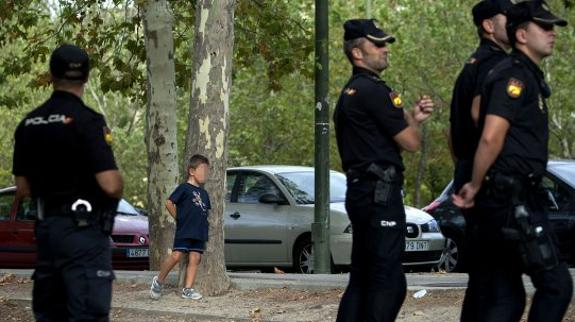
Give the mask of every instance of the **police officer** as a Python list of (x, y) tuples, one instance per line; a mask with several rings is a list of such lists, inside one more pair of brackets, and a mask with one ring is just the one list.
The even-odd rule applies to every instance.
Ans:
[(389, 45), (396, 39), (378, 27), (373, 19), (356, 19), (346, 21), (344, 25), (344, 51), (353, 68), (352, 76), (343, 89), (335, 110), (334, 117), (336, 136), (343, 169), (347, 175), (346, 209), (352, 225), (353, 239), (350, 280), (339, 307), (337, 321), (394, 321), (404, 300), (406, 292), (406, 282), (401, 263), (401, 256), (404, 251), (406, 227), (404, 207), (402, 201), (403, 165), (400, 150), (416, 151), (420, 147), (421, 137), (417, 126), (431, 115), (433, 108), (433, 101), (427, 95), (419, 99), (412, 110), (404, 112), (402, 98), (378, 76), (388, 65)]
[(505, 27), (506, 21), (505, 10), (512, 4), (505, 0), (482, 0), (475, 5), (472, 10), (473, 18), (480, 40), (480, 45), (471, 56), (458, 76), (453, 91), (450, 113), (450, 144), (455, 161), (454, 191), (458, 191), (462, 185), (470, 180), (473, 159), (480, 135), (478, 128), (480, 93), (481, 88), (488, 73), (502, 58), (506, 57), (509, 46)]
[(474, 160), (472, 179), (453, 198), (455, 204), (464, 208), (475, 206), (473, 210), (475, 234), (471, 236), (477, 260), (470, 269), (470, 279), (463, 306), (462, 321), (520, 321), (525, 305), (525, 292), (521, 277), (524, 272), (529, 275), (536, 289), (529, 314), (528, 321), (561, 321), (569, 305), (573, 290), (571, 278), (566, 265), (558, 259), (555, 241), (542, 202), (546, 196), (540, 187), (541, 178), (545, 171), (548, 158), (548, 107), (546, 101), (551, 93), (539, 66), (544, 58), (552, 54), (556, 36), (554, 26), (565, 26), (567, 22), (551, 13), (546, 3), (540, 0), (531, 0), (519, 3), (509, 8), (507, 15), (507, 34), (514, 51), (496, 66), (487, 78), (481, 94), (480, 123), (482, 134)]
[(50, 59), (50, 70), (54, 91), (48, 100), (25, 117), (16, 129), (13, 166), (16, 184), (16, 202), (29, 195), (37, 201), (38, 218), (35, 229), (38, 256), (33, 278), (33, 311), (37, 321), (108, 321), (111, 298), (113, 274), (111, 264), (110, 235), (118, 200), (122, 197), (123, 183), (115, 162), (111, 147), (111, 134), (102, 116), (86, 106), (81, 99), (89, 74), (89, 58), (85, 51), (76, 46), (65, 44), (54, 50)]

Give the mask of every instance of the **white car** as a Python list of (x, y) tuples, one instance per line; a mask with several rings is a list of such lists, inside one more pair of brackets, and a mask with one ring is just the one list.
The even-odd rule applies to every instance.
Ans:
[[(227, 191), (224, 218), (226, 266), (231, 267), (292, 267), (296, 272), (311, 273), (313, 269), (313, 257), (311, 251), (311, 225), (314, 219), (314, 168), (297, 166), (252, 166), (227, 169)], [(440, 261), (445, 240), (436, 221), (428, 214), (418, 209), (406, 206), (407, 226), (406, 248), (402, 261), (404, 265), (418, 265), (433, 266)], [(344, 207), (346, 187), (346, 178), (344, 174), (334, 171), (330, 171), (330, 246), (333, 268), (349, 266), (351, 262), (352, 228)]]

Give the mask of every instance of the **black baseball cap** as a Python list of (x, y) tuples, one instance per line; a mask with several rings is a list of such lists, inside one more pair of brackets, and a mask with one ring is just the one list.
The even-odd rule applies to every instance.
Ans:
[(74, 45), (68, 44), (63, 44), (54, 50), (51, 55), (50, 62), (50, 71), (53, 77), (61, 79), (86, 81), (88, 79), (90, 66), (89, 63), (89, 57), (86, 51)]
[(377, 25), (377, 21), (374, 19), (352, 19), (346, 21), (343, 26), (344, 28), (344, 40), (351, 40), (364, 37), (372, 42), (377, 45), (382, 45), (386, 43), (392, 43), (396, 40), (394, 37), (386, 33), (380, 28)]
[(506, 14), (507, 11), (512, 4), (509, 0), (482, 0), (475, 5), (472, 9), (473, 21), (476, 26), (480, 26), (483, 20), (488, 19), (498, 14)]
[(545, 1), (541, 0), (530, 0), (521, 2), (511, 6), (507, 13), (507, 30), (512, 32), (521, 24), (528, 21), (532, 21), (536, 23), (547, 25), (557, 25), (563, 27), (567, 25), (567, 21), (553, 14)]

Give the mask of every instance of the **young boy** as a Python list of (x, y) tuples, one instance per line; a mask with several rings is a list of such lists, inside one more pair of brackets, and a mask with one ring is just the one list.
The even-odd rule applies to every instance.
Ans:
[(208, 239), (208, 211), (211, 207), (209, 197), (206, 191), (200, 187), (207, 181), (209, 173), (209, 162), (207, 158), (201, 155), (195, 155), (190, 158), (188, 165), (188, 180), (177, 187), (166, 202), (166, 207), (171, 216), (176, 219), (176, 229), (172, 254), (161, 264), (159, 275), (154, 277), (150, 289), (150, 295), (152, 299), (160, 299), (162, 285), (171, 269), (178, 263), (184, 253), (189, 253), (189, 261), (184, 288), (181, 297), (187, 299), (198, 300), (202, 298), (201, 294), (192, 288), (201, 256), (205, 248), (205, 243)]

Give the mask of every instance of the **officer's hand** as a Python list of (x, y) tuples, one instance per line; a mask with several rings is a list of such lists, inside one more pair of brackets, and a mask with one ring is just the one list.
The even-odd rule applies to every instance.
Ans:
[(413, 110), (413, 117), (416, 122), (421, 123), (431, 116), (434, 108), (434, 103), (430, 96), (424, 95), (414, 104)]
[(479, 191), (479, 187), (477, 187), (470, 182), (468, 182), (463, 186), (457, 194), (452, 194), (452, 201), (457, 207), (465, 209), (470, 208), (474, 206), (474, 198), (478, 191)]

